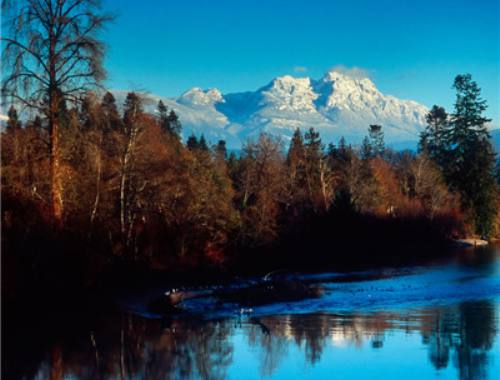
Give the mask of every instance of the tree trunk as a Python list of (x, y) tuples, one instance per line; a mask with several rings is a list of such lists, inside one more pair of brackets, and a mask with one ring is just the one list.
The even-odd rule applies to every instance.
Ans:
[(60, 164), (60, 154), (59, 131), (59, 122), (57, 112), (59, 105), (59, 96), (52, 94), (51, 98), (50, 113), (50, 170), (51, 192), (51, 199), (53, 223), (55, 227), (62, 227), (63, 211), (63, 189)]
[(322, 195), (325, 213), (328, 212), (329, 205), (328, 186), (328, 185), (326, 177), (326, 166), (322, 159), (321, 161), (320, 159), (320, 178)]
[(130, 201), (126, 201), (129, 194), (127, 194), (127, 185), (129, 185), (129, 173), (133, 157), (133, 153), (135, 146), (137, 136), (139, 132), (139, 126), (137, 125), (136, 114), (134, 113), (133, 119), (135, 124), (131, 126), (130, 135), (129, 133), (126, 149), (122, 161), (122, 169), (120, 185), (120, 221), (122, 238), (122, 242), (127, 246), (128, 242), (127, 235), (127, 216), (129, 212), (129, 207)]
[(100, 193), (102, 173), (102, 164), (101, 149), (103, 137), (103, 134), (101, 130), (99, 137), (99, 143), (97, 147), (96, 160), (96, 191), (94, 203), (90, 219), (90, 237), (92, 236), (93, 226), (96, 217), (99, 204), (100, 200)]
[(53, 223), (54, 227), (58, 228), (62, 226), (63, 212), (63, 193), (62, 180), (60, 170), (60, 155), (59, 132), (60, 123), (59, 112), (61, 99), (61, 95), (57, 85), (57, 72), (56, 68), (57, 60), (56, 51), (57, 39), (51, 27), (49, 34), (49, 56), (48, 54), (50, 84), (48, 89), (49, 101), (48, 113), (50, 140), (50, 164), (51, 200)]

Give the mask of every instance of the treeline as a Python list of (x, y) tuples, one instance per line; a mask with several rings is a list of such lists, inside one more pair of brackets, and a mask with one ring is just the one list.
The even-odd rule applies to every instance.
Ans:
[[(275, 255), (283, 260), (283, 250), (292, 251), (300, 247), (304, 256), (298, 258), (306, 262), (314, 256), (306, 252), (312, 246), (331, 262), (343, 259), (331, 253), (335, 244), (360, 238), (385, 243), (435, 238), (449, 239), (474, 234), (489, 236), (496, 232), (496, 183), (494, 179), (494, 156), (481, 113), (485, 110), (476, 85), (467, 74), (456, 78), (457, 100), (454, 113), (450, 118), (441, 107), (433, 107), (428, 116), (428, 127), (422, 134), (419, 153), (394, 151), (385, 147), (382, 126), (371, 125), (361, 147), (351, 147), (342, 137), (337, 145), (324, 145), (314, 127), (303, 133), (297, 128), (287, 148), (283, 140), (264, 133), (244, 145), (240, 155), (228, 152), (223, 140), (212, 146), (202, 137), (190, 136), (184, 145), (181, 138), (181, 126), (177, 115), (160, 101), (155, 115), (145, 113), (140, 94), (129, 92), (120, 112), (113, 95), (107, 91), (101, 98), (90, 92), (78, 106), (68, 109), (65, 102), (60, 104), (59, 115), (60, 124), (61, 220), (54, 224), (50, 172), (51, 159), (50, 140), (46, 119), (39, 116), (23, 124), (12, 106), (2, 140), (3, 243), (6, 250), (30, 259), (22, 265), (38, 265), (56, 240), (70, 257), (75, 250), (101, 259), (97, 262), (108, 263), (117, 259), (165, 268), (219, 264), (243, 253), (269, 249), (281, 251)], [(273, 262), (272, 251), (264, 259)]]

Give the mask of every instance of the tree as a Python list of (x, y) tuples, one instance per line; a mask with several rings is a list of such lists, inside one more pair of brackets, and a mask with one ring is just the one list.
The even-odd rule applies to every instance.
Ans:
[(102, 114), (102, 119), (104, 120), (104, 124), (103, 128), (107, 131), (119, 131), (121, 128), (121, 119), (117, 107), (115, 98), (111, 92), (106, 92), (103, 97), (101, 103), (101, 107), (100, 107)]
[(283, 196), (284, 170), (284, 160), (281, 141), (269, 135), (262, 133), (257, 142), (250, 141), (244, 146), (236, 180), (237, 195), (236, 199), (241, 213), (242, 223), (242, 229), (241, 238), (243, 243), (250, 246), (268, 243), (276, 238), (279, 232), (278, 219)]
[(174, 110), (171, 110), (168, 116), (168, 120), (170, 132), (174, 136), (179, 140), (181, 139), (181, 135), (182, 127), (178, 116), (175, 112)]
[(2, 79), (2, 94), (12, 101), (16, 100), (26, 106), (34, 108), (44, 113), (48, 120), (50, 147), (51, 204), (54, 224), (61, 225), (63, 216), (63, 183), (60, 165), (60, 154), (59, 129), (61, 125), (60, 106), (67, 101), (77, 101), (80, 93), (93, 88), (100, 83), (105, 76), (103, 66), (104, 46), (97, 37), (111, 16), (99, 13), (99, 0), (24, 0), (13, 3), (9, 1), (4, 2), (4, 17), (7, 21), (7, 36), (1, 38), (4, 45), (2, 60), (3, 67), (9, 71)]
[(136, 213), (134, 210), (134, 197), (137, 190), (142, 187), (142, 184), (137, 184), (132, 176), (133, 172), (136, 148), (139, 136), (143, 129), (144, 117), (141, 98), (136, 93), (132, 92), (127, 95), (124, 106), (123, 125), (123, 147), (121, 155), (120, 186), (120, 228), (123, 242), (125, 247), (129, 247), (131, 243), (133, 228), (136, 218)]
[(373, 150), (373, 155), (376, 156), (383, 156), (385, 152), (384, 133), (383, 135), (382, 126), (380, 125), (370, 125), (369, 128), (369, 138), (370, 144)]
[(12, 158), (14, 162), (18, 162), (20, 151), (20, 136), (22, 125), (21, 121), (19, 119), (17, 111), (14, 106), (11, 106), (8, 111), (8, 118), (6, 126), (6, 132), (12, 136), (12, 146), (9, 146), (8, 149), (12, 149)]
[(158, 109), (160, 125), (162, 130), (166, 133), (177, 138), (180, 141), (181, 125), (179, 119), (174, 110), (170, 110), (168, 113), (168, 109), (165, 105), (162, 100), (159, 100), (157, 108)]
[(203, 151), (208, 152), (209, 148), (205, 138), (203, 134), (202, 134), (199, 140), (198, 145), (198, 149)]
[(449, 149), (448, 143), (449, 133), (449, 124), (448, 115), (444, 108), (434, 105), (426, 116), (427, 125), (425, 130), (420, 134), (419, 151), (423, 152), (444, 170), (446, 170), (445, 166), (447, 162), (447, 156)]
[(365, 136), (362, 142), (362, 143), (360, 151), (360, 155), (362, 160), (368, 160), (373, 157), (373, 148), (370, 140), (369, 137)]
[(328, 210), (333, 196), (333, 179), (331, 175), (324, 151), (324, 147), (318, 132), (311, 128), (304, 136), (306, 185), (310, 204), (315, 212), (321, 209), (325, 212)]
[(456, 202), (456, 198), (449, 191), (444, 179), (444, 175), (437, 165), (435, 161), (429, 157), (424, 151), (409, 164), (409, 172), (413, 186), (412, 193), (420, 202), (426, 216), (432, 219), (438, 212), (454, 207)]
[(464, 75), (458, 75), (455, 79), (453, 87), (456, 91), (456, 99), (454, 112), (451, 118), (451, 125), (449, 142), (450, 146), (450, 169), (447, 175), (451, 186), (460, 192), (464, 208), (471, 210), (475, 224), (476, 232), (486, 237), (491, 233), (493, 217), (496, 211), (495, 206), (495, 193), (496, 193), (494, 176), (495, 156), (490, 140), (490, 136), (485, 125), (490, 120), (482, 115), (487, 108), (487, 102), (481, 98), (481, 90), (469, 73)]
[(337, 191), (345, 193), (342, 196), (348, 195), (350, 197), (351, 195), (349, 191), (349, 184), (348, 186), (350, 175), (352, 174), (350, 170), (354, 154), (352, 147), (346, 143), (345, 137), (341, 137), (337, 147), (332, 144), (329, 149), (328, 156), (329, 154), (329, 162), (333, 177), (336, 179)]
[(305, 159), (305, 147), (301, 131), (297, 128), (294, 133), (291, 140), (286, 159), (287, 171), (287, 208), (291, 208), (291, 213), (296, 214), (301, 211), (307, 198), (307, 193)]
[(219, 140), (218, 144), (215, 147), (215, 152), (217, 157), (222, 159), (225, 160), (227, 159), (227, 151), (226, 144), (225, 140)]
[(186, 143), (187, 148), (192, 151), (196, 149), (198, 149), (199, 145), (197, 137), (193, 134), (191, 135), (190, 135)]
[(17, 111), (15, 107), (11, 106), (8, 111), (8, 118), (6, 126), (6, 129), (12, 131), (16, 131), (20, 129), (21, 129), (22, 125), (19, 119)]
[(162, 100), (159, 100), (157, 108), (159, 113), (160, 125), (163, 131), (167, 133), (170, 133), (170, 127), (168, 117), (167, 108), (164, 104)]

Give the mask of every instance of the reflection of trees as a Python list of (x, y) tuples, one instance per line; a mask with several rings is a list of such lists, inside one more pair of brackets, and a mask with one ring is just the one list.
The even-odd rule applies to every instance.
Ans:
[[(16, 368), (20, 373), (11, 374), (10, 378), (29, 378), (121, 379), (144, 378), (188, 379), (225, 379), (233, 358), (232, 336), (235, 332), (234, 321), (195, 321), (187, 319), (174, 320), (165, 327), (158, 321), (153, 321), (129, 315), (98, 319), (98, 323), (68, 326), (45, 346), (37, 353), (27, 353), (23, 370)], [(321, 360), (326, 346), (366, 345), (383, 350), (386, 331), (397, 330), (420, 334), (424, 345), (428, 348), (429, 360), (436, 369), (447, 368), (451, 361), (458, 369), (461, 379), (483, 378), (487, 375), (489, 352), (493, 346), (496, 333), (495, 305), (487, 301), (463, 303), (454, 307), (425, 309), (406, 313), (330, 314), (271, 316), (244, 320), (239, 331), (245, 333), (249, 343), (258, 354), (261, 377), (271, 376), (290, 351), (291, 346), (296, 346), (309, 364), (313, 365)], [(31, 331), (31, 335), (23, 341), (36, 342), (37, 336)], [(46, 339), (53, 331), (42, 331), (41, 339)], [(29, 362), (30, 357), (37, 362)]]
[(488, 301), (464, 302), (455, 308), (444, 310), (439, 309), (427, 312), (420, 329), (425, 343), (429, 346), (429, 358), (436, 369), (446, 368), (453, 353), (454, 365), (458, 368), (461, 379), (481, 379), (486, 377), (488, 365), (488, 352), (491, 348), (496, 335), (495, 318), (495, 306)]
[(30, 375), (24, 373), (14, 374), (12, 378), (34, 378), (61, 379), (65, 378), (84, 379), (157, 379), (202, 379), (213, 380), (226, 378), (226, 371), (232, 360), (232, 347), (229, 337), (233, 329), (229, 323), (217, 322), (203, 323), (191, 321), (174, 321), (167, 328), (163, 328), (160, 322), (127, 315), (114, 317), (109, 320), (101, 320), (99, 326), (87, 330), (87, 326), (75, 333), (63, 332), (69, 335), (61, 342), (48, 349), (44, 361), (38, 365), (38, 373)]
[(480, 302), (467, 302), (460, 305), (460, 319), (458, 327), (460, 340), (455, 352), (456, 364), (459, 369), (461, 379), (482, 379), (486, 377), (488, 364), (488, 352), (492, 347), (496, 332), (495, 325), (495, 312), (494, 305), (487, 301)]
[(225, 379), (225, 371), (231, 362), (232, 350), (228, 337), (231, 331), (230, 325), (226, 323), (199, 323), (175, 321), (167, 328), (159, 331), (158, 326), (151, 328), (151, 324), (144, 320), (135, 320), (129, 316), (125, 336), (125, 378), (160, 378), (183, 379), (199, 378), (206, 379)]
[(259, 348), (260, 373), (262, 377), (270, 376), (278, 367), (282, 358), (286, 356), (288, 347), (288, 342), (285, 336), (273, 332), (279, 329), (280, 320), (272, 318), (268, 320), (266, 317), (261, 319), (251, 319), (247, 332), (248, 338), (250, 346)]
[[(293, 341), (298, 347), (302, 348), (307, 362), (313, 365), (320, 360), (325, 346), (330, 339), (335, 344), (343, 346), (347, 344), (359, 346), (369, 342), (372, 348), (383, 348), (386, 331), (402, 329), (408, 333), (414, 332), (422, 334), (423, 343), (428, 346), (429, 360), (436, 369), (447, 368), (452, 356), (462, 379), (470, 379), (485, 378), (488, 366), (488, 352), (491, 348), (497, 332), (495, 325), (495, 306), (489, 301), (465, 302), (454, 308), (439, 308), (422, 310), (415, 317), (414, 312), (408, 314), (384, 313), (337, 315), (298, 315), (261, 318), (253, 327), (249, 328), (249, 335), (253, 344), (259, 344), (262, 351), (261, 365), (265, 368), (264, 374), (271, 375), (286, 351), (285, 342)], [(265, 325), (265, 330), (254, 326)], [(260, 334), (260, 339), (254, 336)]]

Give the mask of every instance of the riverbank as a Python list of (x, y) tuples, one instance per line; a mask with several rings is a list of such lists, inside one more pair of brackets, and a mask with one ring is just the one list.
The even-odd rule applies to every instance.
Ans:
[(486, 240), (475, 238), (467, 238), (463, 239), (459, 239), (455, 240), (455, 243), (460, 247), (484, 247), (491, 243), (490, 242)]

